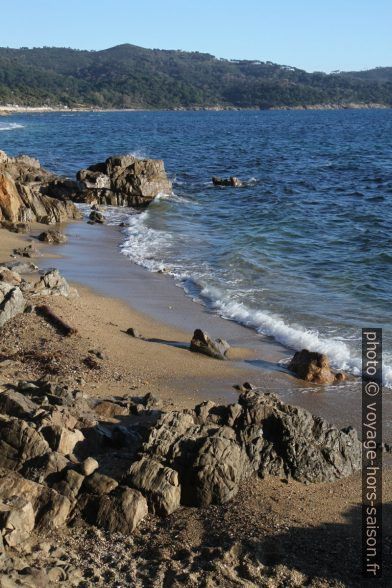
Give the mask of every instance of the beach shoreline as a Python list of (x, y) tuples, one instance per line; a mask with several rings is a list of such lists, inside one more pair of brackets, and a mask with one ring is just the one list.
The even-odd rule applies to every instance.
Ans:
[[(258, 545), (278, 545), (280, 554), (251, 573), (270, 578), (269, 586), (307, 585), (319, 588), (330, 586), (338, 587), (355, 585), (359, 574), (356, 548), (346, 552), (347, 562), (343, 572), (337, 569), (335, 557), (330, 556), (329, 541), (358, 541), (360, 522), (361, 477), (359, 473), (335, 482), (307, 485), (273, 476), (261, 479), (254, 476), (242, 483), (238, 495), (227, 504), (200, 509), (184, 507), (164, 519), (151, 514), (133, 534), (131, 539), (111, 535), (79, 524), (55, 530), (45, 529), (34, 532), (29, 541), (35, 547), (26, 552), (23, 544), (17, 555), (27, 565), (33, 565), (49, 574), (58, 569), (53, 553), (61, 553), (67, 569), (69, 585), (76, 585), (71, 578), (89, 578), (93, 572), (97, 586), (109, 585), (115, 576), (121, 586), (126, 585), (147, 566), (149, 578), (152, 558), (159, 558), (161, 569), (166, 569), (168, 558), (174, 561), (172, 569), (182, 575), (184, 563), (176, 554), (181, 550), (198, 554), (217, 540), (214, 550), (241, 549), (251, 557), (254, 548), (249, 545), (249, 536)], [(130, 395), (142, 397), (147, 394), (160, 398), (165, 411), (187, 409), (202, 401), (212, 400), (218, 403), (236, 402), (239, 393), (230, 387), (250, 374), (235, 364), (251, 354), (252, 348), (233, 348), (231, 361), (221, 362), (191, 352), (184, 347), (191, 333), (132, 309), (129, 302), (104, 295), (80, 284), (75, 284), (80, 292), (77, 298), (50, 297), (48, 304), (58, 316), (77, 330), (76, 336), (64, 337), (34, 313), (20, 314), (3, 327), (3, 338), (1, 342), (0, 385), (4, 390), (12, 382), (42, 378), (59, 365), (60, 373), (52, 372), (51, 378), (80, 388), (85, 396), (112, 401)], [(29, 260), (41, 267), (47, 263), (57, 267), (67, 256), (66, 245), (60, 258), (57, 249), (48, 247), (28, 235), (19, 235), (0, 229), (0, 261), (21, 260), (11, 256), (13, 249), (32, 243), (43, 255)], [(203, 559), (198, 556), (195, 572), (185, 579), (186, 585), (197, 587), (199, 580), (192, 579), (195, 574), (206, 574)], [(215, 580), (222, 572), (224, 585), (230, 586), (231, 560), (225, 555), (225, 573), (215, 569), (210, 573)], [(384, 468), (384, 500), (390, 499), (392, 468)], [(124, 331), (131, 326), (139, 330), (147, 340), (135, 339)], [(85, 359), (100, 354), (98, 369), (86, 366)], [(3, 361), (7, 352), (23, 356), (23, 360)], [(121, 569), (120, 561), (127, 561), (131, 556), (134, 568)], [(67, 232), (84, 224), (75, 222), (61, 227)], [(44, 552), (38, 545), (55, 545), (57, 551)], [(45, 363), (25, 358), (45, 354)], [(108, 563), (103, 556), (110, 549), (114, 558)], [(307, 556), (316, 545), (319, 551), (316, 558)], [(33, 283), (39, 274), (27, 276)], [(35, 225), (33, 235), (43, 228)]]

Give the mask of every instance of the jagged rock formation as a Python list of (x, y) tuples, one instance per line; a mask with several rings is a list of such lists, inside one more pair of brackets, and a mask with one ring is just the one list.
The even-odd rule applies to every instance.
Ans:
[(20, 223), (27, 223), (35, 221), (46, 224), (52, 224), (72, 219), (80, 218), (80, 213), (71, 201), (79, 190), (77, 183), (55, 175), (48, 172), (42, 168), (38, 160), (26, 156), (10, 157), (0, 150), (0, 220), (15, 224)]
[(92, 204), (100, 204), (118, 206), (145, 207), (160, 193), (170, 194), (172, 189), (171, 183), (167, 177), (162, 160), (142, 160), (130, 155), (123, 156), (112, 156), (102, 163), (98, 163), (78, 172), (77, 178), (81, 185), (82, 189), (80, 201)]

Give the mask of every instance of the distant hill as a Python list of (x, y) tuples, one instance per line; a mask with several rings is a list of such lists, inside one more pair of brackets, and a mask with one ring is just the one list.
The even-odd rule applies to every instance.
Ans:
[(392, 68), (380, 68), (360, 72), (310, 73), (296, 68), (258, 61), (218, 59), (206, 53), (147, 49), (128, 44), (100, 51), (87, 51), (49, 47), (29, 49), (0, 48), (0, 104), (17, 104), (25, 106), (47, 105), (52, 106), (64, 105), (69, 107), (86, 106), (109, 108), (164, 108), (221, 107), (249, 108), (296, 107), (318, 105), (359, 103), (364, 104), (375, 103), (392, 106)]

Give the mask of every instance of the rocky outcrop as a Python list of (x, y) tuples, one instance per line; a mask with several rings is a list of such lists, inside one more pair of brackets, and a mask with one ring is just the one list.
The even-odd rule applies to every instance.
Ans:
[(230, 347), (228, 343), (224, 340), (219, 338), (214, 340), (210, 337), (208, 333), (197, 328), (194, 332), (193, 337), (191, 341), (190, 348), (191, 351), (196, 352), (218, 359), (222, 360), (226, 359), (226, 354)]
[(305, 349), (295, 353), (288, 366), (288, 369), (296, 374), (299, 378), (309, 382), (320, 384), (330, 384), (340, 382), (345, 379), (345, 375), (342, 373), (334, 373), (331, 369), (328, 357), (324, 354), (315, 352), (310, 352)]
[(12, 157), (7, 156), (4, 152), (0, 152), (0, 221), (11, 222), (10, 229), (18, 223), (27, 223), (35, 221), (46, 224), (52, 224), (78, 218), (82, 216), (70, 199), (75, 199), (79, 191), (79, 186), (77, 182), (73, 182), (64, 178), (51, 174), (42, 168), (37, 160), (26, 156)]
[(302, 482), (326, 482), (346, 477), (361, 468), (361, 444), (354, 429), (337, 429), (322, 419), (311, 415), (308, 411), (282, 403), (273, 394), (258, 394), (254, 392), (247, 392), (241, 395), (237, 404), (227, 406), (215, 406), (212, 402), (200, 404), (194, 411), (172, 412), (164, 414), (152, 430), (143, 448), (143, 454), (178, 472), (181, 489), (181, 503), (196, 506), (227, 502), (237, 493), (241, 480), (255, 472), (262, 477), (268, 474), (293, 478)]
[(142, 160), (130, 155), (116, 156), (108, 158), (105, 162), (96, 164), (78, 172), (77, 178), (82, 188), (82, 193), (79, 200), (91, 204), (101, 204), (117, 206), (146, 207), (160, 193), (170, 194), (172, 189), (171, 183), (168, 179), (165, 171), (163, 160)]
[(231, 177), (227, 179), (223, 179), (219, 177), (215, 176), (212, 177), (212, 182), (214, 186), (221, 186), (238, 187), (242, 187), (246, 184), (235, 176), (231, 176)]
[(87, 397), (67, 386), (40, 380), (36, 382), (22, 382), (0, 392), (0, 529), (9, 544), (31, 532), (32, 525), (62, 526), (72, 517), (79, 517), (110, 532), (131, 533), (148, 512), (160, 516), (170, 515), (181, 506), (203, 506), (226, 503), (235, 497), (242, 481), (253, 475), (263, 477), (268, 474), (308, 483), (333, 481), (350, 475), (361, 467), (362, 447), (355, 431), (349, 428), (340, 430), (305, 410), (285, 404), (272, 394), (260, 394), (249, 388), (239, 396), (238, 402), (227, 406), (206, 401), (190, 409), (161, 412), (153, 396), (102, 400)]

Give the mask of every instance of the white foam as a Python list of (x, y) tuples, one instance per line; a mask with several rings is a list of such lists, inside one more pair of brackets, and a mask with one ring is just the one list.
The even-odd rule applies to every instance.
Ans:
[(8, 131), (17, 129), (24, 128), (24, 125), (17, 123), (0, 123), (0, 131)]

